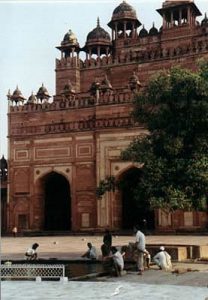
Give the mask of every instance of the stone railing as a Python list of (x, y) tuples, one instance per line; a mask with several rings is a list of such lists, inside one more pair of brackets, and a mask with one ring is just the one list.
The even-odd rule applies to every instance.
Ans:
[(39, 277), (40, 278), (49, 279), (64, 278), (65, 276), (65, 266), (63, 265), (55, 265), (35, 264), (13, 264), (9, 265), (7, 264), (3, 264), (5, 265), (1, 265), (1, 279), (23, 279), (23, 278), (27, 279), (31, 279)]

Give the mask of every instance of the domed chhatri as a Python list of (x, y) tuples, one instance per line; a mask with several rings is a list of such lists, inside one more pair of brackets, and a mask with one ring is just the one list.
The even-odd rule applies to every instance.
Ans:
[(163, 7), (171, 7), (177, 5), (182, 5), (192, 3), (194, 3), (194, 0), (165, 0), (164, 4), (163, 2)]
[(36, 95), (37, 99), (40, 99), (42, 103), (42, 100), (47, 100), (51, 97), (48, 92), (44, 85), (42, 83), (42, 85), (39, 89)]
[(1, 181), (6, 181), (7, 179), (7, 172), (8, 166), (7, 161), (4, 157), (4, 155), (2, 155), (2, 158), (0, 160), (0, 177)]
[(152, 36), (159, 34), (158, 33), (158, 29), (155, 27), (154, 22), (152, 27), (149, 31), (149, 35)]
[(62, 46), (73, 45), (77, 46), (78, 45), (78, 41), (76, 36), (75, 35), (72, 31), (71, 28), (65, 35), (62, 42), (61, 43)]
[(125, 1), (123, 1), (119, 6), (114, 9), (112, 16), (112, 20), (123, 18), (136, 19), (137, 19), (136, 12), (134, 8)]
[(109, 33), (103, 29), (100, 25), (100, 22), (98, 17), (97, 22), (97, 26), (92, 31), (88, 33), (87, 38), (86, 44), (92, 43), (100, 41), (102, 41), (102, 43), (105, 43), (109, 45), (111, 44), (111, 41)]
[(67, 80), (69, 81), (65, 84), (63, 89), (61, 93), (63, 96), (67, 97), (67, 96), (75, 94), (75, 90), (72, 85), (70, 80)]
[(4, 156), (3, 154), (0, 160), (0, 169), (7, 169), (8, 165), (7, 167), (7, 161)]
[(134, 71), (132, 75), (129, 79), (129, 86), (132, 91), (137, 91), (141, 86), (141, 84), (138, 78), (138, 77)]
[(28, 99), (27, 103), (37, 103), (37, 99), (35, 95), (32, 93), (34, 92), (32, 92)]
[(205, 26), (208, 27), (208, 18), (206, 12), (203, 20), (202, 19), (201, 26)]
[(139, 37), (142, 38), (143, 38), (148, 36), (148, 32), (145, 28), (143, 24), (143, 27), (139, 33)]
[(7, 96), (9, 101), (10, 99), (13, 103), (13, 101), (17, 104), (19, 102), (25, 102), (23, 101), (27, 99), (21, 94), (23, 93), (19, 90), (18, 85), (11, 96), (10, 93), (10, 91)]
[[(108, 24), (108, 25), (114, 32), (112, 39), (114, 39), (114, 34), (116, 40), (119, 36), (124, 38), (129, 37), (136, 38), (137, 34), (136, 30), (141, 24), (139, 20), (137, 19), (136, 10), (129, 4), (125, 1), (124, 0), (121, 4), (114, 9), (111, 20)], [(129, 36), (127, 33), (128, 29), (129, 31), (130, 29), (131, 33)], [(119, 35), (116, 33), (120, 31)]]

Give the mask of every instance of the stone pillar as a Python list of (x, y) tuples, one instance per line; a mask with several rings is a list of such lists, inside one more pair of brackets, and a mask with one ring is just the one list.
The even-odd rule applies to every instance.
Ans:
[(126, 21), (124, 21), (124, 38), (126, 38)]
[(106, 50), (106, 56), (108, 56), (109, 52), (109, 47), (107, 47)]
[(112, 40), (114, 40), (115, 36), (115, 32), (112, 28), (111, 30)]
[(182, 9), (180, 9), (179, 12), (179, 27), (182, 23)]
[(96, 90), (96, 105), (100, 104), (99, 103), (99, 97), (100, 95), (98, 87)]
[(97, 50), (99, 59), (100, 59), (100, 49), (101, 51), (100, 47), (99, 45)]
[(166, 29), (167, 27), (166, 15), (167, 14), (163, 13), (163, 29)]
[(74, 53), (75, 49), (73, 47), (72, 49), (72, 58), (74, 58)]
[(115, 24), (115, 39), (118, 39), (118, 32), (117, 21)]
[(191, 25), (191, 18), (190, 7), (188, 7), (187, 14), (187, 23)]
[(132, 38), (136, 38), (136, 27), (135, 23), (132, 23)]
[(171, 29), (174, 25), (173, 12), (172, 10), (171, 13), (171, 27), (170, 25)]

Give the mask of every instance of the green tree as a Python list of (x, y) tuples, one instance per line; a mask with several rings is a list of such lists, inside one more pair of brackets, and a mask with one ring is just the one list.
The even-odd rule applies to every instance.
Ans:
[(204, 61), (200, 63), (200, 68), (197, 73), (177, 67), (172, 69), (168, 72), (162, 72), (153, 77), (146, 88), (135, 98), (135, 108), (133, 113), (136, 121), (143, 125), (149, 130), (149, 134), (142, 138), (136, 138), (122, 154), (122, 159), (143, 163), (142, 177), (137, 186), (135, 196), (139, 199), (144, 199), (153, 208), (161, 208), (170, 211), (178, 209), (195, 210), (201, 210), (206, 209), (208, 193), (208, 62)]

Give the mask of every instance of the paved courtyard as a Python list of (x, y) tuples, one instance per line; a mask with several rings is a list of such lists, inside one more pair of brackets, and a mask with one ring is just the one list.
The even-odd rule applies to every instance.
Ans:
[[(106, 276), (92, 279), (90, 282), (76, 282), (70, 281), (65, 283), (57, 282), (41, 282), (41, 283), (25, 281), (2, 281), (1, 294), (3, 300), (41, 300), (53, 300), (57, 299), (62, 300), (72, 300), (115, 299), (120, 300), (124, 299), (171, 300), (204, 300), (208, 299), (208, 262), (200, 263), (193, 262), (185, 263), (174, 262), (173, 266), (175, 270), (182, 270), (180, 274), (158, 270), (157, 266), (151, 266), (151, 269), (145, 271), (143, 276), (138, 276), (136, 272), (128, 270), (127, 274), (119, 278)], [(86, 251), (86, 244), (90, 241), (99, 250), (102, 243), (102, 236), (60, 236), (38, 237), (2, 237), (1, 242), (1, 255), (2, 260), (8, 259), (17, 260), (23, 259), (25, 250), (34, 242), (38, 242), (40, 246), (38, 249), (39, 257), (41, 259), (55, 258), (60, 259), (80, 259), (81, 254)], [(148, 244), (161, 245), (208, 245), (208, 236), (147, 236), (146, 240)], [(134, 235), (130, 236), (113, 236), (113, 245), (124, 245), (134, 241)]]
[[(91, 242), (98, 250), (99, 254), (101, 254), (100, 249), (101, 244), (102, 246), (102, 235), (94, 236), (54, 236), (20, 237), (1, 237), (1, 259), (23, 259), (26, 249), (36, 242), (39, 243), (38, 253), (40, 258), (47, 259), (47, 258), (70, 259), (79, 259), (82, 254), (86, 251), (87, 247), (87, 242)], [(181, 236), (177, 235), (171, 236), (148, 235), (146, 238), (146, 244), (163, 245), (208, 245), (208, 236)], [(112, 244), (116, 246), (121, 245), (126, 245), (130, 242), (134, 242), (135, 238), (133, 234), (130, 236), (113, 236)]]

